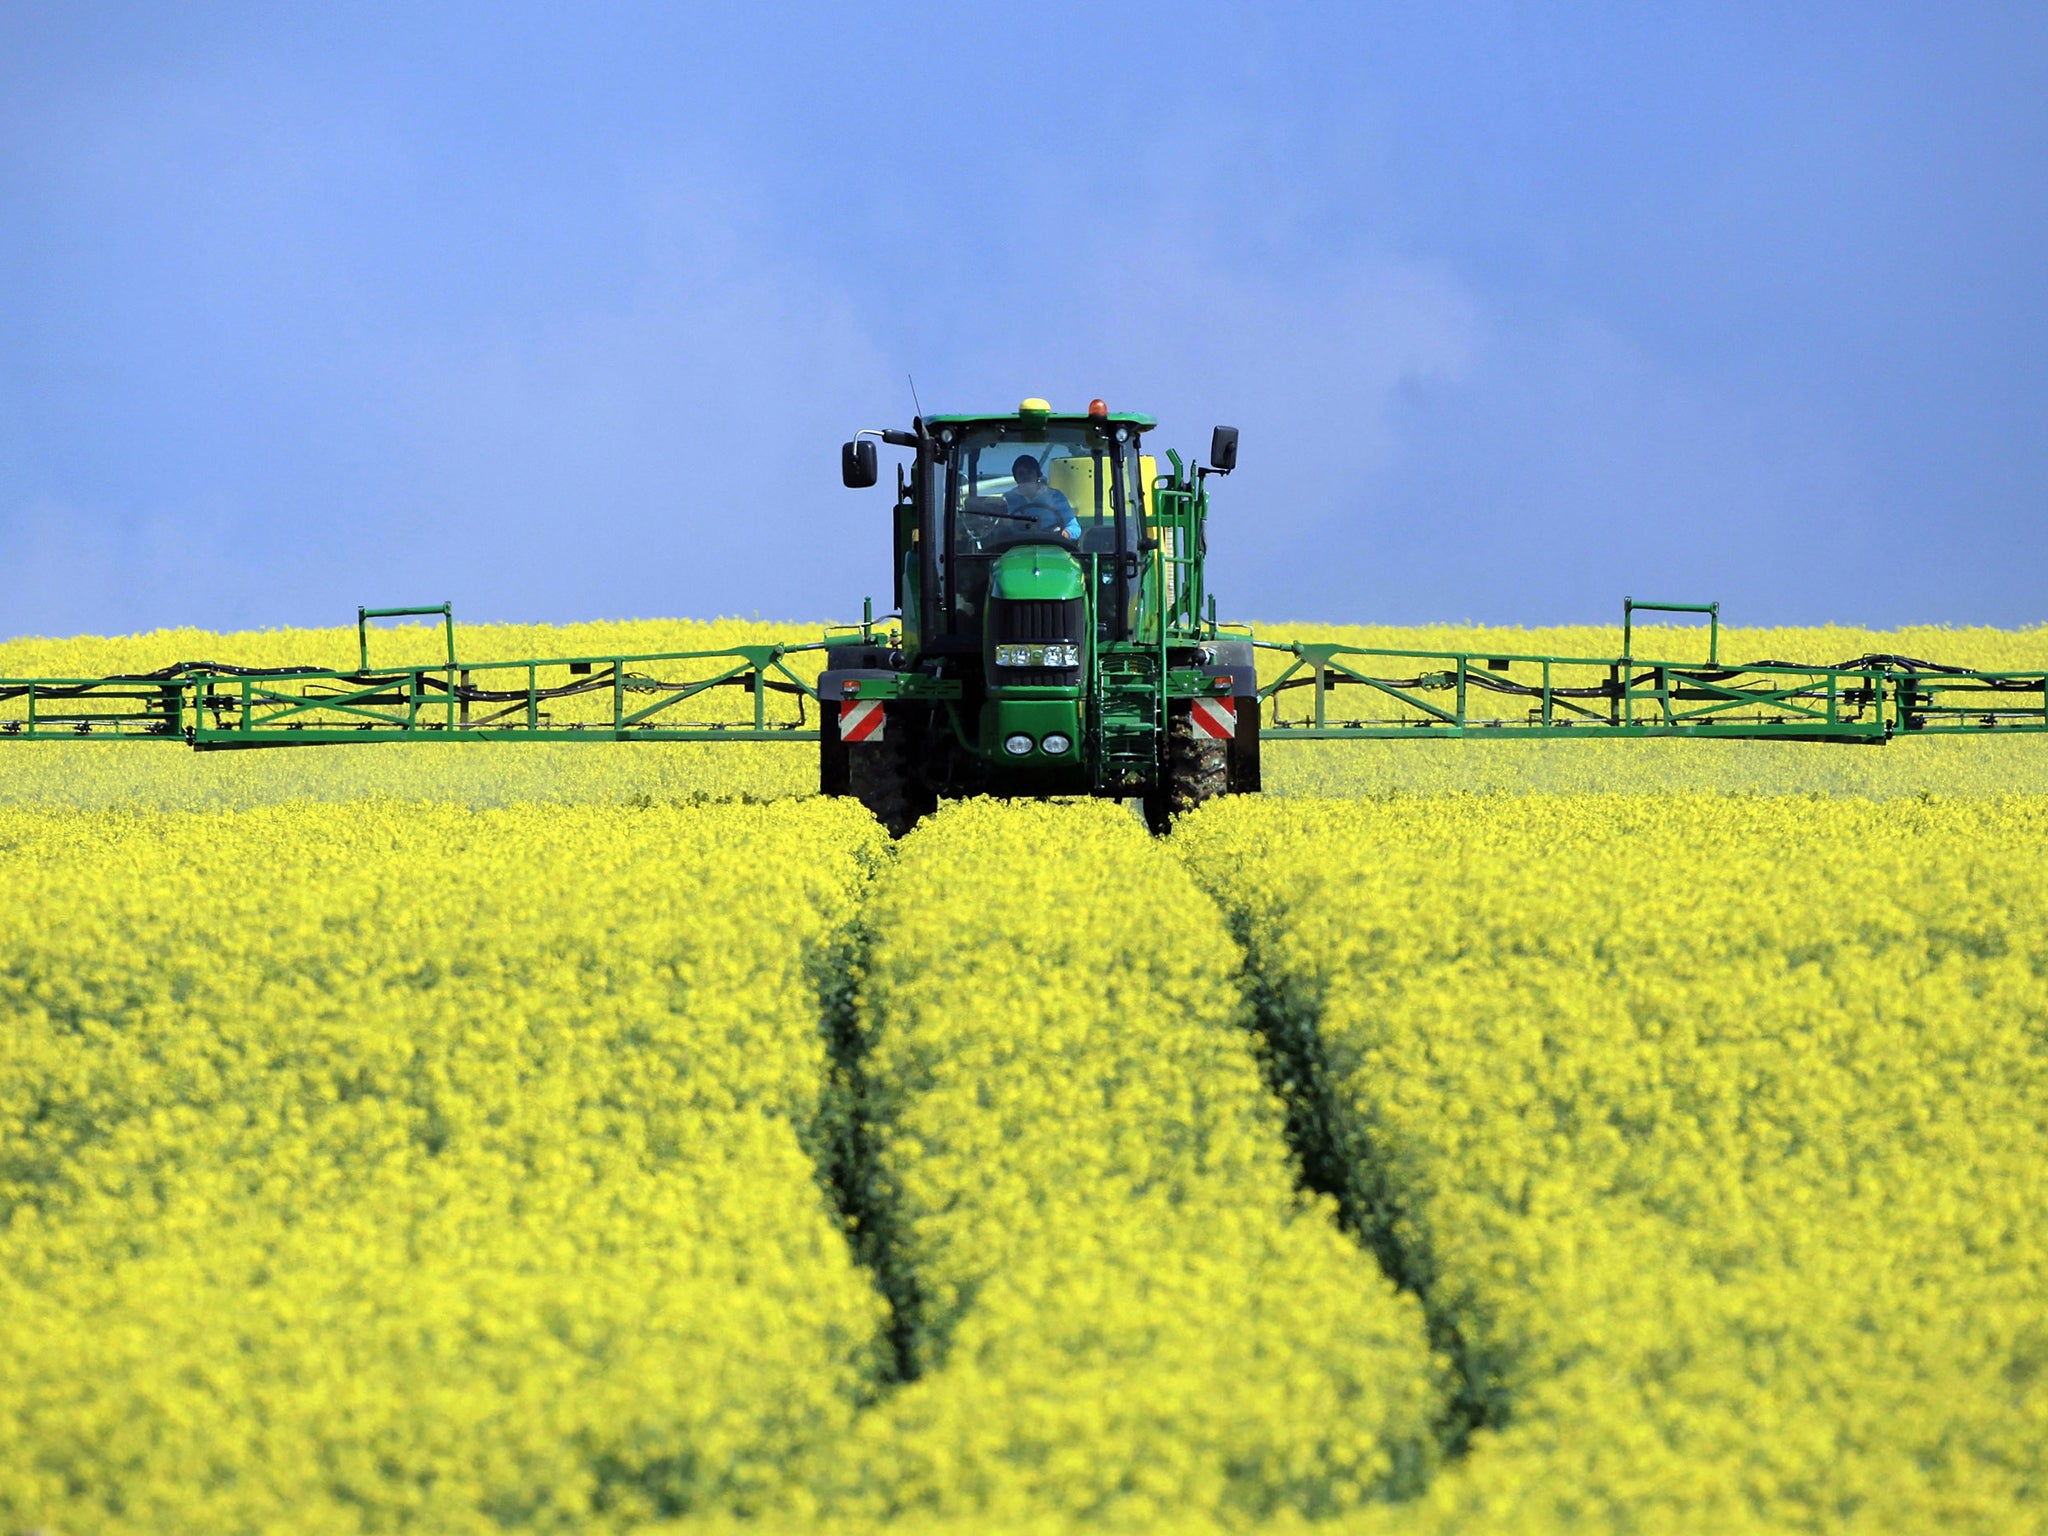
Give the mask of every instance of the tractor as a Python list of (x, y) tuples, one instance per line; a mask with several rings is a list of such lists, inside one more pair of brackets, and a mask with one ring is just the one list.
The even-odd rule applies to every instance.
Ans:
[(1260, 789), (1258, 686), (1251, 640), (1219, 634), (1204, 572), (1209, 480), (1236, 468), (1236, 429), (1216, 427), (1207, 464), (1191, 468), (1169, 450), (1164, 473), (1145, 440), (1156, 421), (1091, 401), (1085, 414), (1061, 414), (1034, 397), (1010, 414), (919, 416), (909, 429), (864, 430), (842, 448), (842, 482), (854, 489), (877, 485), (879, 444), (908, 451), (897, 467), (891, 522), (896, 630), (884, 642), (836, 651), (821, 677), (820, 790), (859, 799), (894, 833), (906, 831), (944, 795), (1093, 796), (1139, 800), (1155, 830), (1215, 795)]

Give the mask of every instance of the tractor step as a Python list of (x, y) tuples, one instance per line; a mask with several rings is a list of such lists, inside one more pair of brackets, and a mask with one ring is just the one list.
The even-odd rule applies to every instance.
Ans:
[(1099, 657), (1093, 703), (1097, 789), (1139, 791), (1149, 788), (1158, 775), (1160, 736), (1164, 724), (1163, 681), (1158, 655), (1150, 650), (1109, 650)]

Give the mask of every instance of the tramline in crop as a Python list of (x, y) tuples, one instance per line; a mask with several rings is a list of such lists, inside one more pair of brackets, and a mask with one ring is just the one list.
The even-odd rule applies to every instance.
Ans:
[[(1094, 1529), (1204, 1520), (1240, 1528), (1275, 1515), (1326, 1517), (1421, 1489), (1436, 1465), (1441, 1386), (1418, 1310), (1335, 1225), (1330, 1205), (1298, 1193), (1280, 1106), (1263, 1079), (1236, 982), (1238, 955), (1215, 909), (1133, 819), (1110, 807), (1006, 805), (980, 800), (945, 810), (908, 842), (867, 906), (871, 949), (859, 1006), (864, 1110), (873, 1140), (869, 1204), (889, 1213), (887, 1272), (898, 1276), (916, 1378), (864, 1417), (848, 1438), (839, 1508), (873, 1517), (1067, 1518)], [(1172, 912), (1157, 926), (1133, 915)]]

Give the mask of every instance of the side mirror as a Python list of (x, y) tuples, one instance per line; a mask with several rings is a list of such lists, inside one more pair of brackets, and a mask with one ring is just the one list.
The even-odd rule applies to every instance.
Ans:
[(1227, 474), (1233, 471), (1237, 465), (1238, 443), (1238, 428), (1218, 425), (1213, 432), (1209, 459), (1211, 468), (1218, 473)]
[(842, 481), (847, 488), (865, 488), (875, 486), (878, 478), (878, 461), (876, 445), (872, 439), (858, 438), (842, 446)]

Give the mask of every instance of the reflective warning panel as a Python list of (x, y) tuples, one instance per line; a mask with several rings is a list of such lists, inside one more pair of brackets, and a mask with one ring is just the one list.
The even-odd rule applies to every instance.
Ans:
[(840, 735), (842, 742), (851, 743), (880, 741), (884, 739), (885, 713), (883, 702), (878, 700), (847, 700), (840, 705)]
[(1192, 716), (1195, 735), (1211, 739), (1232, 739), (1235, 734), (1235, 698), (1227, 697), (1198, 697), (1192, 701)]

